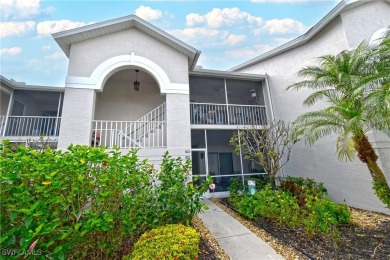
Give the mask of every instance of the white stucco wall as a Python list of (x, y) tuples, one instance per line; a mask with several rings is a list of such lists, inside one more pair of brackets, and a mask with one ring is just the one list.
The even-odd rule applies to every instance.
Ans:
[(138, 80), (141, 84), (139, 91), (134, 91), (133, 84), (135, 77), (134, 70), (124, 70), (115, 74), (109, 78), (104, 87), (103, 92), (99, 92), (96, 94), (95, 117), (94, 115), (95, 120), (133, 121), (138, 119), (161, 104), (165, 102), (165, 95), (161, 95), (156, 81), (151, 76), (144, 72), (140, 72), (138, 76)]
[(190, 121), (189, 95), (179, 94), (166, 94), (167, 116), (167, 148), (182, 148), (185, 150), (190, 150), (191, 146)]
[(390, 3), (382, 1), (376, 1), (358, 7), (345, 12), (341, 14), (342, 22), (345, 29), (345, 32), (350, 48), (354, 48), (358, 46), (363, 39), (369, 40), (375, 31), (381, 28), (385, 28), (390, 25)]
[[(302, 102), (309, 94), (309, 90), (291, 91), (285, 91), (288, 86), (298, 81), (296, 74), (304, 66), (316, 64), (316, 57), (327, 54), (335, 54), (355, 46), (358, 38), (362, 40), (366, 37), (370, 38), (369, 32), (374, 32), (384, 26), (380, 22), (365, 22), (372, 18), (374, 10), (380, 9), (378, 18), (385, 13), (390, 14), (390, 9), (387, 4), (379, 3), (364, 4), (357, 10), (351, 10), (349, 14), (338, 17), (307, 43), (301, 46), (243, 69), (239, 72), (258, 73), (267, 73), (275, 117), (276, 119), (281, 118), (288, 121), (293, 120), (299, 115), (310, 110), (302, 106)], [(366, 166), (358, 160), (349, 163), (341, 162), (337, 159), (335, 143), (336, 137), (332, 136), (318, 141), (314, 146), (310, 147), (301, 142), (294, 148), (291, 160), (284, 170), (285, 175), (301, 176), (315, 179), (324, 183), (332, 199), (341, 202), (346, 201), (349, 205), (365, 209), (390, 213), (374, 194), (372, 188), (370, 175)], [(324, 104), (317, 104), (309, 109), (313, 110), (323, 107)], [(369, 12), (364, 12), (363, 8), (368, 8)], [(360, 16), (358, 20), (356, 15)], [(350, 32), (353, 28), (354, 32)]]
[(110, 34), (89, 40), (73, 44), (70, 51), (69, 61), (68, 76), (75, 76), (88, 77), (99, 64), (110, 58), (121, 55), (129, 55), (133, 53), (153, 61), (163, 69), (167, 74), (171, 82), (176, 83), (188, 83), (188, 57), (178, 52), (172, 48), (134, 28)]
[(83, 89), (65, 88), (61, 125), (58, 144), (58, 149), (66, 149), (71, 144), (90, 145), (91, 131), (95, 99), (95, 90), (87, 89)]
[[(168, 150), (185, 157), (190, 146), (188, 63), (188, 57), (159, 41), (136, 29), (129, 29), (77, 43), (72, 44), (69, 60), (68, 74), (65, 88), (75, 90), (65, 92), (63, 119), (60, 134), (60, 146), (63, 147), (70, 143), (88, 144), (90, 139), (91, 131), (90, 125), (88, 126), (89, 132), (82, 133), (81, 137), (73, 138), (79, 129), (71, 126), (81, 119), (68, 119), (77, 111), (84, 110), (82, 117), (91, 125), (91, 119), (112, 120), (124, 120), (128, 121), (136, 119), (163, 103), (166, 98), (167, 124), (166, 130)], [(134, 93), (132, 86), (134, 79), (128, 80), (119, 80), (116, 75), (130, 71), (134, 73), (135, 68), (140, 70), (140, 76), (145, 78), (139, 78), (141, 85), (139, 93)], [(150, 154), (151, 158), (157, 158), (153, 153), (161, 149), (146, 149), (142, 153)], [(82, 103), (76, 95), (88, 95), (88, 102)], [(93, 101), (92, 94), (88, 91), (97, 92), (96, 106)], [(88, 90), (85, 94), (81, 89)]]

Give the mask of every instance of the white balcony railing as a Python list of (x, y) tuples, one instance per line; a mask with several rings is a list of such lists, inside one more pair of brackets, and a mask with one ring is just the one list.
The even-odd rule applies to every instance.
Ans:
[(190, 108), (191, 124), (220, 125), (264, 125), (267, 123), (266, 110), (265, 106), (251, 105), (238, 105), (222, 104), (200, 103), (190, 103)]
[(38, 136), (42, 135), (47, 136), (58, 136), (60, 127), (61, 119), (60, 117), (33, 116), (9, 116), (7, 121), (6, 115), (0, 118), (0, 132), (5, 136)]
[(166, 147), (166, 121), (115, 121), (93, 120), (92, 123), (92, 138), (91, 145), (98, 146), (104, 146), (108, 148), (112, 148), (116, 146), (120, 148), (151, 148)]

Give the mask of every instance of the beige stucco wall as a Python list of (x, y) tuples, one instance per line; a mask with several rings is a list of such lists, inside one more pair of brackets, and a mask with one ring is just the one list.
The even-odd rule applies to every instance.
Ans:
[[(269, 83), (275, 117), (276, 119), (281, 118), (288, 121), (293, 120), (302, 113), (324, 107), (324, 103), (316, 105), (310, 108), (303, 107), (302, 102), (311, 92), (307, 90), (293, 91), (285, 91), (288, 86), (298, 81), (297, 74), (298, 70), (305, 66), (317, 64), (315, 57), (327, 54), (336, 54), (343, 50), (355, 47), (358, 42), (371, 37), (370, 33), (382, 28), (384, 23), (388, 23), (388, 17), (384, 14), (390, 14), (390, 5), (383, 3), (369, 3), (338, 17), (307, 43), (301, 46), (243, 69), (239, 72), (258, 73), (267, 73), (269, 77)], [(285, 175), (301, 176), (313, 178), (324, 183), (332, 199), (341, 202), (346, 201), (349, 205), (370, 210), (390, 213), (374, 194), (372, 188), (370, 175), (366, 166), (358, 160), (347, 163), (338, 160), (335, 146), (336, 136), (331, 136), (321, 140), (311, 147), (301, 142), (294, 148), (291, 160), (283, 171)], [(369, 137), (374, 140), (372, 133)]]
[(107, 59), (117, 56), (134, 54), (151, 60), (161, 67), (167, 74), (172, 83), (188, 83), (188, 57), (178, 52), (172, 48), (134, 28), (127, 30), (121, 31), (96, 38), (73, 44), (70, 51), (69, 61), (68, 76), (89, 77), (95, 68)]
[(111, 76), (104, 86), (103, 92), (99, 92), (96, 94), (95, 117), (94, 115), (95, 120), (133, 121), (138, 119), (161, 104), (165, 101), (165, 96), (161, 95), (156, 81), (148, 74), (144, 72), (140, 72), (138, 76), (138, 81), (141, 82), (140, 89), (139, 91), (134, 91), (133, 84), (135, 77), (134, 70), (123, 70)]

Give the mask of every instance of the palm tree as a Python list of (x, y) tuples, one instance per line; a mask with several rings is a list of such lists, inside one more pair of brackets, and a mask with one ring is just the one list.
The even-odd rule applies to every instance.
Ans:
[(320, 62), (319, 66), (309, 66), (299, 71), (298, 75), (307, 79), (292, 85), (287, 89), (295, 89), (308, 88), (315, 91), (304, 100), (304, 105), (310, 106), (320, 101), (326, 101), (330, 106), (320, 110), (306, 113), (298, 117), (295, 122), (299, 128), (303, 130), (307, 141), (311, 145), (321, 138), (333, 134), (338, 135), (336, 144), (339, 160), (351, 161), (357, 156), (362, 162), (366, 164), (373, 179), (373, 187), (377, 196), (390, 208), (390, 189), (382, 170), (377, 163), (378, 157), (367, 136), (367, 132), (371, 130), (380, 130), (389, 135), (390, 122), (387, 113), (378, 113), (378, 107), (375, 103), (381, 95), (379, 93), (374, 94), (382, 85), (382, 79), (378, 81), (378, 76), (374, 77), (378, 73), (377, 61), (374, 54), (375, 50), (363, 42), (356, 49), (341, 52), (337, 55), (327, 55), (319, 58)]

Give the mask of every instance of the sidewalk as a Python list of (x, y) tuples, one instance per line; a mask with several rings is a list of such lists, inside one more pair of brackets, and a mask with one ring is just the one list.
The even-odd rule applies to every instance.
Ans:
[(204, 225), (208, 228), (210, 232), (215, 238), (219, 244), (231, 258), (233, 260), (252, 260), (275, 259), (284, 259), (281, 255), (277, 254), (275, 250), (235, 219), (227, 213), (207, 199), (203, 202), (210, 208), (203, 213), (199, 214), (199, 218), (203, 221)]

